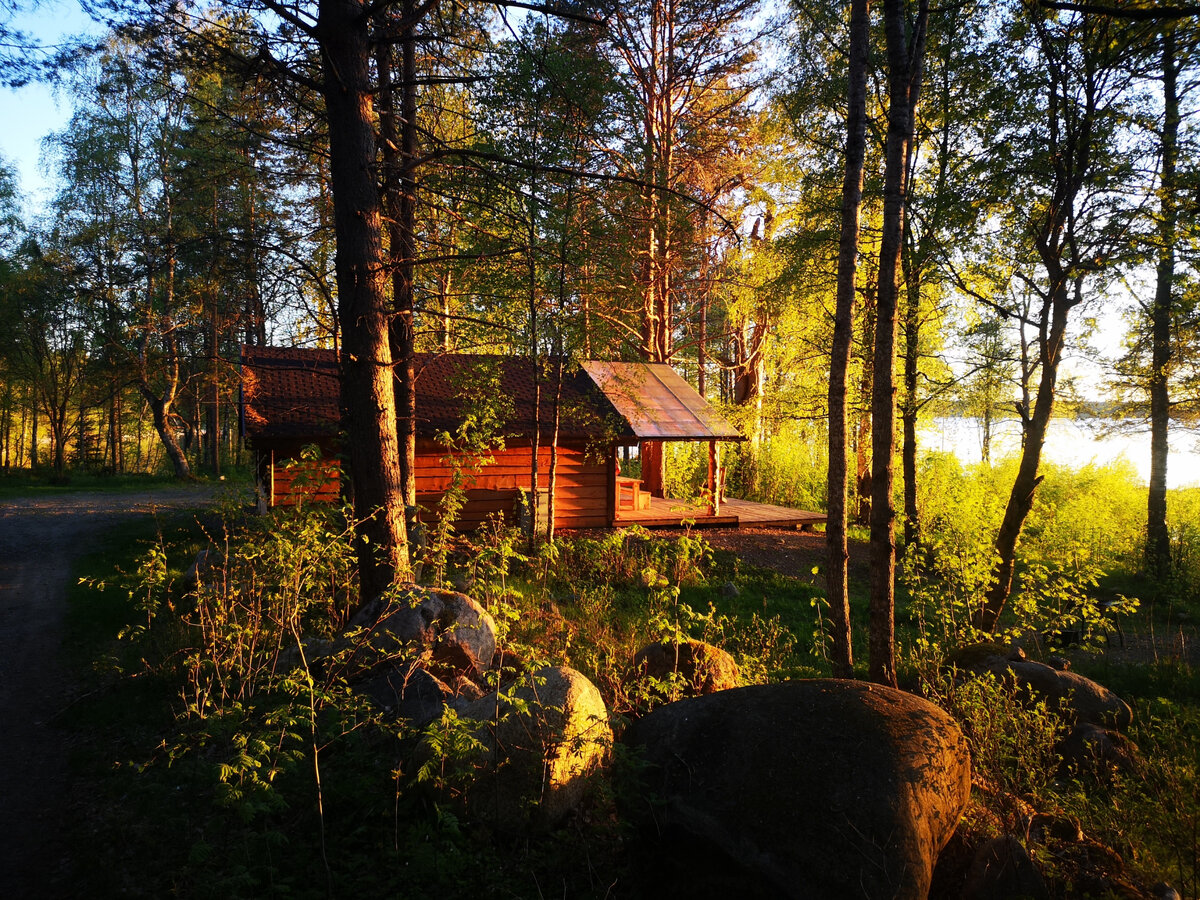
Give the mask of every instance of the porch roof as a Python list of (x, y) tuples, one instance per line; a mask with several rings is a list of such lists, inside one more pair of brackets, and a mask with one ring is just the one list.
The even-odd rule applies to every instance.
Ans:
[(651, 440), (745, 440), (739, 431), (710, 405), (670, 365), (650, 363), (587, 361), (581, 365), (592, 380), (629, 424), (637, 438)]

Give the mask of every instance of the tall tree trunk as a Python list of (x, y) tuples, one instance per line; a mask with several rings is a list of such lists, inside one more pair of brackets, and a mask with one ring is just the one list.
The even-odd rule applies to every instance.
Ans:
[(855, 455), (855, 502), (854, 519), (856, 524), (869, 525), (871, 501), (871, 420), (869, 400), (873, 381), (874, 361), (873, 353), (876, 315), (875, 292), (878, 285), (872, 285), (860, 308), (863, 312), (861, 366), (858, 397), (859, 402), (854, 430), (853, 448)]
[(1015, 568), (1016, 547), (1025, 520), (1032, 507), (1035, 492), (1042, 479), (1038, 472), (1047, 428), (1053, 411), (1056, 389), (1057, 371), (1064, 344), (1070, 302), (1064, 272), (1055, 271), (1051, 280), (1051, 319), (1048, 331), (1042, 329), (1038, 342), (1041, 371), (1032, 413), (1025, 416), (1022, 452), (1018, 470), (994, 545), (998, 559), (993, 579), (975, 625), (985, 630), (994, 631), (1010, 594)]
[(32, 402), (31, 400), (31, 415), (32, 423), (31, 428), (30, 451), (30, 466), (31, 472), (37, 470), (39, 463), (38, 455), (39, 427), (38, 405), (36, 395), (31, 389)]
[(397, 136), (392, 73), (392, 46), (389, 35), (381, 39), (376, 55), (380, 86), (380, 120), (384, 165), (384, 196), (389, 228), (394, 316), (391, 323), (390, 338), (396, 379), (397, 437), (400, 448), (400, 476), (405, 506), (416, 506), (416, 428), (414, 299), (416, 243), (415, 235), (417, 131), (416, 126), (417, 107), (415, 54), (416, 18), (414, 0), (403, 0), (399, 43), (401, 51), (400, 132)]
[(898, 321), (896, 316), (908, 175), (907, 168), (921, 81), (928, 0), (920, 0), (911, 48), (906, 39), (906, 4), (903, 0), (883, 0), (889, 75), (889, 108), (886, 152), (883, 221), (877, 289), (872, 401), (872, 495), (870, 527), (871, 586), (870, 599), (869, 673), (873, 681), (896, 685), (894, 626), (895, 516), (892, 497), (895, 438), (895, 351)]
[(1170, 573), (1170, 540), (1167, 524), (1167, 488), (1168, 434), (1170, 407), (1168, 372), (1172, 354), (1171, 334), (1177, 217), (1177, 191), (1176, 164), (1180, 118), (1174, 26), (1168, 26), (1162, 35), (1162, 70), (1164, 109), (1164, 120), (1161, 138), (1161, 156), (1159, 240), (1156, 290), (1151, 312), (1151, 368), (1149, 384), (1151, 432), (1151, 463), (1148, 498), (1147, 539), (1145, 554), (1147, 571), (1161, 579)]
[(919, 522), (917, 502), (916, 467), (917, 452), (916, 429), (918, 412), (917, 391), (919, 365), (920, 317), (920, 278), (915, 266), (905, 265), (905, 274), (904, 363), (904, 398), (901, 415), (903, 431), (902, 460), (904, 496), (904, 529), (906, 550), (919, 542)]
[(829, 413), (828, 453), (828, 499), (826, 536), (827, 556), (827, 592), (829, 597), (833, 647), (832, 667), (835, 677), (848, 678), (853, 677), (853, 658), (848, 590), (847, 497), (847, 386), (853, 334), (853, 315), (855, 296), (866, 136), (866, 76), (869, 41), (869, 0), (852, 0), (850, 19), (847, 126), (834, 328), (831, 355), (828, 397)]
[(560, 341), (556, 341), (554, 393), (552, 401), (552, 418), (551, 451), (547, 487), (548, 493), (546, 535), (547, 542), (553, 544), (555, 537), (555, 520), (557, 512), (556, 494), (558, 471), (558, 448), (561, 420), (561, 403), (565, 362), (565, 355)]
[(172, 465), (174, 476), (179, 479), (186, 479), (190, 477), (190, 468), (186, 460), (185, 454), (177, 439), (175, 430), (170, 421), (170, 400), (155, 395), (151, 392), (143, 390), (143, 395), (151, 410), (154, 428)]
[(11, 461), (10, 456), (10, 443), (12, 424), (13, 389), (11, 380), (6, 380), (5, 387), (3, 410), (3, 421), (2, 425), (3, 433), (3, 467), (5, 471), (9, 470)]
[(110, 437), (112, 444), (112, 470), (114, 474), (124, 474), (123, 433), (121, 421), (121, 399), (120, 388), (114, 377), (111, 388), (110, 409), (109, 423)]
[(335, 267), (338, 290), (338, 321), (341, 344), (341, 402), (353, 484), (357, 558), (362, 602), (372, 600), (409, 571), (389, 328), (389, 310), (384, 286), (385, 262), (382, 244), (382, 210), (375, 170), (375, 143), (367, 5), (361, 0), (320, 0), (317, 31), (322, 51), (323, 89), (330, 143), (329, 153), (336, 241)]
[(208, 467), (213, 476), (220, 475), (220, 367), (219, 344), (220, 340), (219, 301), (214, 291), (210, 316), (208, 374), (208, 400), (206, 414), (207, 441), (206, 446)]

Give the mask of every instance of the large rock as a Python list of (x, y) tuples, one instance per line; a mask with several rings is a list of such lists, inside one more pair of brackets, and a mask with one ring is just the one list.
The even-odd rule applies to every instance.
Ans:
[(1077, 777), (1102, 783), (1110, 782), (1114, 774), (1137, 777), (1144, 771), (1144, 763), (1136, 744), (1123, 734), (1088, 723), (1080, 723), (1059, 744), (1058, 751), (1062, 761), (1059, 774), (1065, 777)]
[(225, 559), (223, 554), (215, 547), (208, 547), (200, 550), (182, 578), (182, 587), (185, 592), (195, 591), (203, 585), (218, 583), (224, 575)]
[(441, 716), (444, 708), (454, 697), (453, 689), (423, 668), (414, 660), (401, 660), (376, 672), (356, 685), (356, 690), (364, 694), (384, 710), (398, 718), (406, 720), (416, 728), (422, 728)]
[(511, 833), (548, 829), (560, 823), (582, 800), (591, 775), (601, 766), (610, 751), (612, 738), (607, 709), (597, 688), (579, 672), (565, 667), (549, 667), (525, 675), (511, 689), (488, 695), (459, 709), (459, 718), (480, 722), (475, 734), (482, 748), (470, 762), (478, 771), (467, 792), (467, 806), (473, 817), (499, 831)]
[(627, 739), (649, 764), (641, 777), (637, 815), (655, 845), (646, 852), (680, 896), (711, 897), (745, 895), (820, 898), (926, 898), (936, 857), (955, 829), (971, 791), (970, 759), (964, 735), (949, 715), (921, 698), (893, 689), (858, 682), (821, 680), (743, 687), (665, 705), (633, 725)]
[(1032, 660), (1007, 658), (997, 655), (986, 655), (968, 668), (978, 673), (989, 672), (1001, 678), (1008, 678), (1035, 694), (1052, 702), (1061, 702), (1066, 713), (1076, 722), (1121, 729), (1127, 728), (1132, 723), (1132, 711), (1128, 704), (1107, 688), (1075, 672), (1059, 670)]
[(651, 644), (637, 653), (634, 660), (635, 668), (640, 676), (664, 680), (676, 674), (680, 679), (684, 696), (696, 696), (737, 687), (740, 682), (740, 670), (733, 658), (725, 651), (712, 645), (694, 640), (686, 640), (679, 643), (667, 642)]
[(960, 900), (1012, 900), (1017, 897), (1029, 900), (1050, 900), (1050, 894), (1044, 879), (1034, 864), (1025, 848), (1017, 838), (1011, 835), (1004, 835), (988, 841), (979, 848), (968, 871)]
[(413, 585), (405, 588), (390, 603), (378, 598), (362, 606), (350, 620), (351, 628), (371, 629), (371, 645), (385, 652), (391, 652), (389, 644), (433, 646), (434, 658), (450, 668), (460, 672), (471, 668), (481, 673), (489, 668), (496, 648), (496, 625), (494, 619), (476, 601), (460, 593), (430, 589)]

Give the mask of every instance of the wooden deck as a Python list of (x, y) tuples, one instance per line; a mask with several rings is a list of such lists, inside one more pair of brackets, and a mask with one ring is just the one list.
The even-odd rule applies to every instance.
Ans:
[(678, 527), (688, 522), (694, 527), (729, 527), (752, 528), (797, 527), (809, 530), (813, 525), (826, 522), (826, 516), (820, 513), (729, 498), (722, 502), (719, 516), (711, 516), (705, 506), (677, 500), (652, 497), (649, 510), (620, 510), (616, 518), (616, 526), (636, 524), (646, 527)]
[(828, 517), (822, 513), (729, 498), (722, 503), (722, 512), (737, 515), (740, 528), (797, 527), (810, 531), (815, 524), (824, 524)]

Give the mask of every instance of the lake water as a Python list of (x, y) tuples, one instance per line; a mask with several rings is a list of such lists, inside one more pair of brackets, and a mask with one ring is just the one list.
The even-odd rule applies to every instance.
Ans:
[[(1042, 460), (1077, 467), (1090, 464), (1102, 465), (1123, 458), (1133, 465), (1144, 483), (1148, 482), (1150, 467), (1150, 436), (1148, 431), (1139, 433), (1114, 433), (1112, 421), (1093, 419), (1053, 419), (1049, 427)], [(979, 419), (962, 417), (936, 418), (918, 429), (918, 448), (951, 452), (964, 463), (976, 463), (981, 460), (982, 428)], [(1200, 486), (1200, 434), (1174, 429), (1169, 437), (1170, 452), (1167, 471), (1169, 488)], [(1020, 451), (1020, 423), (1012, 419), (993, 424), (991, 455), (994, 461)]]

